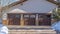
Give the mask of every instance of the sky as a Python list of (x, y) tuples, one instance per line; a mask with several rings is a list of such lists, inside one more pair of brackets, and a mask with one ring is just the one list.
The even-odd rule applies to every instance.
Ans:
[(19, 1), (17, 0), (0, 0), (0, 5), (5, 6), (14, 2)]

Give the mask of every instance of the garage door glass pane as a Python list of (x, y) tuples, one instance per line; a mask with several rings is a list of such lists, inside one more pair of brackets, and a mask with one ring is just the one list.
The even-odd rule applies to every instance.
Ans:
[(25, 25), (29, 25), (30, 26), (35, 25), (35, 15), (31, 15), (27, 14), (29, 15), (24, 15), (24, 23)]

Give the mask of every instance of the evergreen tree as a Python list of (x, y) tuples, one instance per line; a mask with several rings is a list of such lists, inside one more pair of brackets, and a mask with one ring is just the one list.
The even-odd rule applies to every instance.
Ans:
[(60, 9), (56, 9), (58, 10), (54, 9), (52, 12), (52, 18), (58, 20), (56, 21), (60, 20)]

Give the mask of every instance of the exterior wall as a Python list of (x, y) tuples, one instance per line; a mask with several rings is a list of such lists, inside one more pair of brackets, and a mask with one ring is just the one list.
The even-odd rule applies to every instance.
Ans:
[(3, 24), (6, 25), (8, 25), (8, 20), (3, 20)]
[[(29, 0), (26, 2), (22, 4), (24, 5), (20, 5), (20, 4), (10, 8), (9, 9), (4, 11), (3, 13), (3, 17), (2, 15), (3, 19), (2, 17), (4, 24), (8, 24), (6, 23), (7, 21), (7, 13), (11, 12), (12, 10), (17, 9), (23, 10), (28, 13), (48, 13), (53, 10), (53, 9), (57, 7), (57, 5), (51, 3), (45, 0)], [(19, 13), (19, 12), (18, 11), (18, 13)]]
[(8, 24), (7, 15), (5, 12), (2, 17), (3, 21), (3, 24), (6, 25)]

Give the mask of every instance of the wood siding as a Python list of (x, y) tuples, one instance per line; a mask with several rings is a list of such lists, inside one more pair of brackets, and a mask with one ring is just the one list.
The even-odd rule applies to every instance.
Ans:
[(6, 25), (8, 25), (8, 20), (3, 20), (3, 24)]

